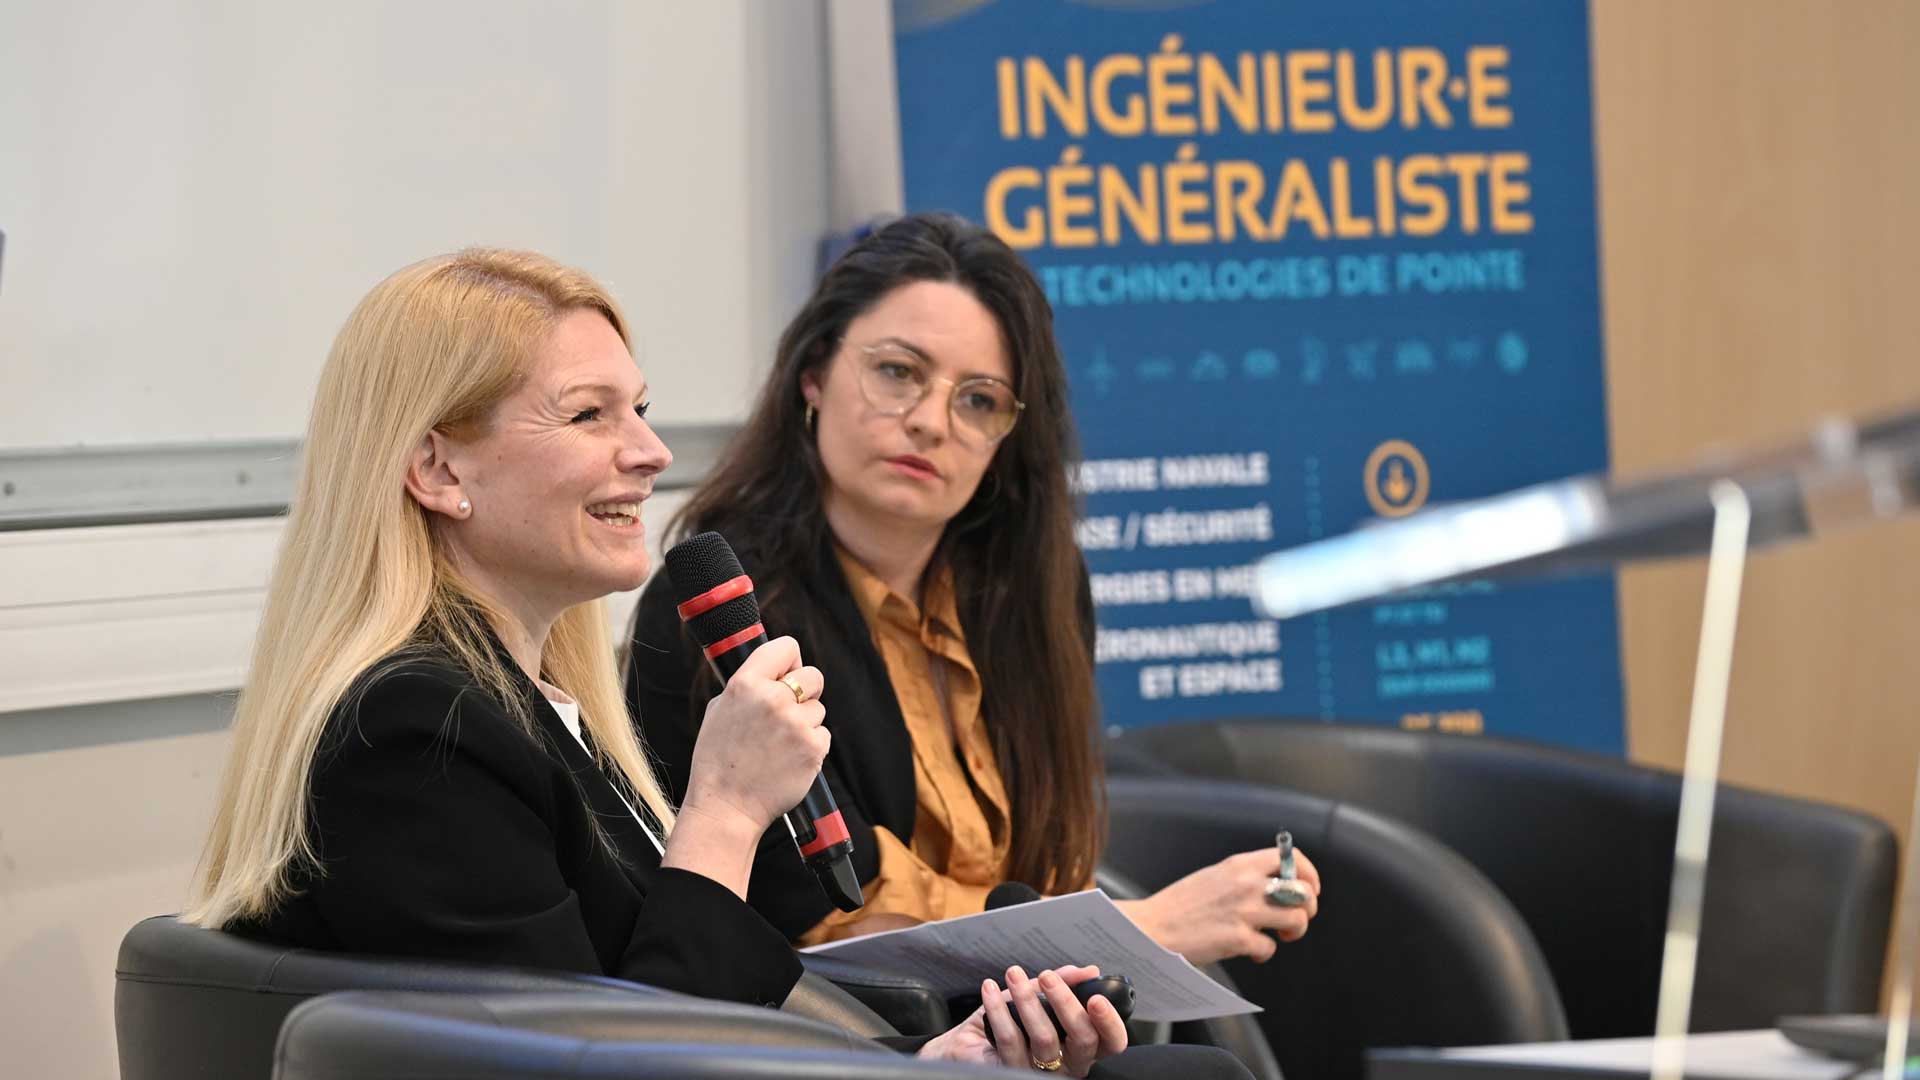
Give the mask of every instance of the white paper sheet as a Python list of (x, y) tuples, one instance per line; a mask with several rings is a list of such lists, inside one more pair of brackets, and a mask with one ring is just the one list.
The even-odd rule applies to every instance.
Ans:
[(844, 962), (921, 977), (949, 996), (977, 993), (982, 979), (991, 978), (1004, 986), (1004, 970), (1017, 963), (1031, 975), (1045, 969), (1074, 965), (1097, 965), (1103, 975), (1125, 975), (1135, 986), (1134, 1018), (1145, 1021), (1180, 1021), (1254, 1012), (1261, 1009), (1213, 981), (1180, 956), (1159, 946), (1126, 917), (1102, 891), (1096, 889), (809, 948), (806, 952), (827, 953)]

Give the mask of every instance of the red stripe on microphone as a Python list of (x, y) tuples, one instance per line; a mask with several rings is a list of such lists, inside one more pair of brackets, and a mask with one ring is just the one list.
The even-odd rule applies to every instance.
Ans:
[(803, 857), (809, 857), (835, 844), (847, 841), (851, 838), (840, 811), (836, 810), (831, 814), (815, 822), (816, 839), (803, 847), (799, 850)]
[(754, 588), (749, 576), (742, 574), (678, 605), (677, 610), (683, 622), (738, 597), (752, 592)]
[(705, 647), (705, 655), (710, 659), (714, 659), (743, 644), (765, 633), (764, 626), (758, 622), (744, 629)]

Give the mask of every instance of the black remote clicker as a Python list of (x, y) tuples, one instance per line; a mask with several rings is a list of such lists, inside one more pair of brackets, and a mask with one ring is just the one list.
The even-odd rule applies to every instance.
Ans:
[[(1127, 977), (1116, 975), (1102, 975), (1081, 982), (1070, 988), (1084, 1008), (1094, 996), (1105, 997), (1123, 1022), (1130, 1020), (1134, 1006), (1135, 995), (1133, 985)], [(1040, 993), (1040, 999), (1054, 1027), (1057, 1038), (1064, 1042), (1065, 1034), (1059, 1020), (1047, 1004), (1045, 993)], [(991, 1023), (986, 1023), (986, 1032), (989, 1042), (995, 1042)], [(1020, 1014), (1009, 1001), (1009, 1009), (1018, 1023)]]

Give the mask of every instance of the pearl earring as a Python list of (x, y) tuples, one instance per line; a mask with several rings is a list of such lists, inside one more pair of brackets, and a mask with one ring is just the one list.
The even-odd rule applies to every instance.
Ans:
[(469, 500), (462, 498), (458, 504), (458, 510), (463, 514), (470, 512), (471, 506)]

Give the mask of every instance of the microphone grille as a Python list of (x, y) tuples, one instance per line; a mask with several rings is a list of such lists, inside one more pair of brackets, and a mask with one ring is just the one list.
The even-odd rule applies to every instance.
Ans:
[[(734, 551), (719, 533), (709, 531), (692, 536), (665, 553), (666, 570), (673, 585), (677, 602), (682, 603), (743, 575), (744, 571)], [(750, 591), (689, 618), (686, 622), (695, 639), (706, 646), (721, 641), (762, 621), (756, 597)]]
[(995, 887), (989, 892), (985, 900), (984, 909), (990, 911), (1009, 906), (1031, 902), (1041, 899), (1039, 892), (1026, 883), (1018, 881), (1006, 881)]
[(664, 557), (665, 568), (672, 584), (677, 602), (683, 603), (725, 582), (741, 576), (744, 572), (737, 556), (723, 536), (716, 532), (709, 531), (692, 536), (667, 551)]
[(687, 619), (686, 623), (696, 640), (704, 646), (724, 640), (760, 622), (761, 618), (755, 594), (749, 592)]

